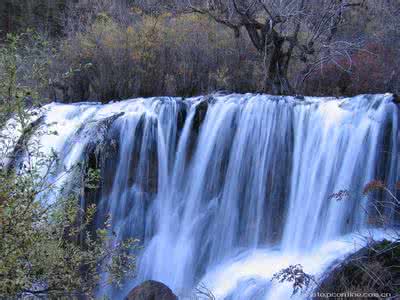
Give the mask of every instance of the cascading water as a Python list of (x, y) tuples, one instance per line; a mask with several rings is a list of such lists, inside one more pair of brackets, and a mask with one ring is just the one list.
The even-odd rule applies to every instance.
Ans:
[[(111, 215), (113, 229), (120, 239), (132, 236), (140, 239), (144, 246), (140, 256), (136, 279), (121, 293), (114, 291), (103, 291), (122, 298), (133, 286), (147, 279), (154, 279), (166, 284), (181, 297), (187, 296), (200, 282), (208, 287), (218, 299), (287, 299), (292, 293), (289, 285), (269, 281), (274, 273), (292, 264), (302, 264), (307, 272), (318, 275), (336, 259), (362, 245), (357, 234), (368, 228), (367, 206), (372, 200), (362, 195), (362, 186), (374, 179), (381, 179), (393, 186), (400, 173), (398, 146), (398, 111), (392, 95), (365, 95), (347, 99), (278, 97), (246, 94), (242, 95), (219, 95), (182, 100), (171, 98), (137, 99), (105, 105), (95, 104), (64, 105), (52, 104), (48, 106), (47, 121), (55, 121), (59, 136), (54, 138), (42, 137), (46, 149), (54, 148), (61, 153), (62, 162), (68, 166), (85, 159), (101, 169), (103, 179), (101, 189), (83, 201), (96, 201), (99, 209), (97, 220), (100, 224), (107, 214)], [(330, 195), (341, 190), (350, 190), (348, 199), (337, 201), (330, 199)]]

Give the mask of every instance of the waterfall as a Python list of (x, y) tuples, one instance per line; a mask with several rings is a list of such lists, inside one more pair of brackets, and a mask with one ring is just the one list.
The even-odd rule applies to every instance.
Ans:
[[(362, 195), (363, 185), (374, 179), (381, 179), (392, 187), (400, 174), (398, 141), (399, 111), (391, 95), (363, 95), (351, 98), (284, 97), (248, 94), (217, 95), (185, 99), (163, 97), (147, 99), (136, 99), (103, 105), (86, 103), (74, 105), (52, 104), (47, 106), (47, 122), (54, 122), (59, 135), (55, 137), (43, 136), (42, 143), (48, 151), (53, 148), (59, 153), (63, 164), (69, 166), (90, 157), (101, 170), (102, 182), (100, 190), (92, 197), (98, 206), (97, 223), (101, 224), (107, 214), (111, 216), (113, 230), (121, 240), (132, 236), (141, 240), (143, 248), (139, 255), (137, 277), (125, 287), (124, 291), (103, 291), (122, 298), (132, 287), (146, 279), (153, 279), (165, 283), (178, 295), (185, 297), (199, 284), (204, 284), (220, 299), (287, 299), (291, 293), (290, 285), (270, 281), (272, 274), (289, 265), (301, 263), (306, 271), (318, 276), (335, 260), (362, 246), (361, 233), (366, 230), (377, 237), (381, 233), (368, 223), (368, 208), (373, 198)], [(341, 190), (349, 190), (349, 197), (339, 202), (329, 196)], [(391, 217), (390, 208), (383, 212)], [(64, 182), (72, 180), (66, 176)]]

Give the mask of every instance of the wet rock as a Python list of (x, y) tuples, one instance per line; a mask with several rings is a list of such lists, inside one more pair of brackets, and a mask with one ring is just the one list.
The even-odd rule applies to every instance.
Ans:
[(347, 257), (343, 262), (333, 265), (326, 275), (322, 279), (317, 288), (314, 299), (320, 299), (317, 294), (326, 293), (376, 293), (388, 296), (382, 296), (383, 299), (389, 296), (398, 299), (399, 292), (398, 287), (400, 284), (400, 272), (397, 266), (400, 264), (400, 243), (384, 240), (380, 242), (375, 242), (363, 248)]
[(7, 171), (10, 173), (14, 171), (16, 171), (18, 164), (22, 159), (26, 153), (27, 148), (27, 144), (30, 139), (35, 133), (42, 124), (44, 124), (45, 117), (41, 116), (36, 120), (29, 124), (18, 140), (14, 148), (11, 156), (10, 161), (7, 166)]
[[(101, 195), (108, 193), (111, 189), (116, 170), (114, 161), (117, 161), (118, 155), (118, 147), (117, 140), (113, 138), (112, 125), (117, 119), (125, 114), (122, 112), (106, 118), (84, 124), (78, 132), (81, 138), (89, 137), (90, 139), (85, 148), (82, 168), (80, 176), (82, 180), (82, 187), (84, 203), (84, 211), (92, 204), (99, 205), (98, 200), (101, 199)], [(87, 187), (83, 182), (90, 170), (100, 170), (100, 181), (98, 186), (94, 187)], [(94, 232), (96, 228), (94, 221), (88, 227)], [(96, 212), (96, 217), (98, 217), (98, 212)]]
[(400, 104), (400, 96), (396, 94), (394, 95), (393, 96), (393, 102), (397, 104)]
[(157, 137), (158, 123), (156, 119), (148, 118), (142, 116), (136, 128), (134, 136), (136, 137), (131, 155), (131, 162), (128, 180), (129, 186), (138, 185), (144, 193), (155, 194), (158, 189), (158, 154)]
[(206, 98), (199, 103), (196, 108), (196, 112), (194, 117), (193, 126), (193, 132), (194, 130), (197, 134), (198, 132), (200, 127), (204, 120), (206, 116), (210, 100), (207, 98)]
[(178, 300), (177, 296), (167, 286), (160, 282), (149, 280), (134, 288), (128, 295), (124, 300)]
[(204, 97), (196, 107), (195, 109), (196, 109), (192, 124), (190, 137), (189, 141), (188, 152), (187, 160), (191, 160), (194, 154), (198, 139), (200, 133), (200, 129), (203, 122), (206, 116), (209, 106), (209, 105), (213, 100), (214, 98), (210, 96), (206, 97)]
[[(117, 159), (118, 149), (118, 144), (111, 131), (113, 123), (119, 118), (125, 114), (123, 112), (94, 122), (88, 123), (81, 127), (77, 134), (83, 138), (86, 136), (90, 137), (90, 141), (86, 146), (84, 153), (85, 153), (84, 161), (85, 163), (84, 174), (88, 173), (89, 169), (98, 169), (102, 171), (102, 175), (104, 175), (106, 169), (108, 176), (100, 176), (105, 179), (113, 178), (114, 173), (110, 173), (111, 170), (105, 168), (108, 161), (114, 161)], [(85, 199), (90, 198), (96, 199), (100, 192), (97, 189), (92, 197), (85, 197)], [(106, 185), (103, 181), (102, 186), (108, 186), (112, 184), (110, 183)]]
[(177, 121), (176, 119), (178, 134), (179, 136), (184, 126), (187, 116), (187, 106), (184, 101), (180, 101), (178, 102), (177, 103), (177, 111), (178, 109), (177, 116)]

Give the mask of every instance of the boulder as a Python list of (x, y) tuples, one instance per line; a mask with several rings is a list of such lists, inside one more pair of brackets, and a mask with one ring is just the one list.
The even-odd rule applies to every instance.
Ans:
[(131, 290), (131, 291), (125, 299), (126, 300), (178, 300), (178, 297), (173, 293), (171, 289), (164, 284), (163, 283), (151, 280), (149, 280), (144, 282), (140, 285)]

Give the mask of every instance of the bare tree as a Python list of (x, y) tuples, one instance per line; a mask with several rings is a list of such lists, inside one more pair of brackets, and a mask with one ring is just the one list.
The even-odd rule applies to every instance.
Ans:
[(322, 64), (331, 61), (337, 64), (345, 58), (350, 59), (350, 52), (360, 44), (335, 38), (341, 25), (343, 25), (348, 11), (355, 8), (361, 8), (365, 5), (364, 0), (318, 0), (314, 1), (294, 0), (186, 0), (185, 9), (192, 12), (209, 15), (215, 21), (231, 28), (236, 36), (240, 36), (242, 29), (246, 31), (254, 47), (262, 55), (265, 69), (265, 90), (274, 94), (286, 94), (293, 93), (294, 89), (288, 78), (288, 74), (292, 60), (299, 59), (304, 63), (303, 73), (303, 79)]

